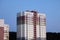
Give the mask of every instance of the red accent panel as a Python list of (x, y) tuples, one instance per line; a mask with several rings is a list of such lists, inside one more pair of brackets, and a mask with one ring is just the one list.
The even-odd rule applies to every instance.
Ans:
[(4, 27), (0, 27), (0, 40), (4, 40)]
[(34, 30), (34, 40), (36, 40), (36, 30), (37, 18), (37, 12), (33, 11), (30, 11), (34, 13), (33, 16), (34, 14), (33, 19)]

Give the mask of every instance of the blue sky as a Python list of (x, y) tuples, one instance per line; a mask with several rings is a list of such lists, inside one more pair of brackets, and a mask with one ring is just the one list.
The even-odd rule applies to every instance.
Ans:
[(16, 31), (16, 27), (17, 29), (16, 24), (16, 17), (18, 12), (28, 10), (37, 10), (39, 12), (45, 13), (46, 15), (46, 31), (49, 32), (60, 32), (60, 0), (0, 0), (0, 18), (1, 18), (5, 19), (5, 23), (8, 24), (9, 24), (10, 28), (10, 31)]

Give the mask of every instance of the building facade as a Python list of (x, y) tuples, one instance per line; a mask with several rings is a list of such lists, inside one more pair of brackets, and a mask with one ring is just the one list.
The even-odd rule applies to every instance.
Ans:
[(44, 14), (39, 13), (35, 11), (24, 11), (26, 12), (21, 12), (17, 14), (17, 40), (46, 40), (46, 15)]
[(0, 19), (0, 33), (1, 37), (0, 35), (0, 40), (9, 40), (9, 25), (8, 24), (4, 24), (4, 19)]

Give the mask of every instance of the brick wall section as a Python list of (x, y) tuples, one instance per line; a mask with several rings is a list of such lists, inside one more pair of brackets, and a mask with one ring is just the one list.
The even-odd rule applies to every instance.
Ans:
[(4, 40), (4, 27), (0, 27), (0, 40)]

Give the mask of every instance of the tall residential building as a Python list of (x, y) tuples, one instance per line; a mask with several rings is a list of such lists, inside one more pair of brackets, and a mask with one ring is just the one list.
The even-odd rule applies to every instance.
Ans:
[(17, 40), (46, 40), (46, 15), (44, 14), (38, 13), (40, 12), (32, 11), (28, 11), (28, 10), (24, 12), (19, 12), (17, 15)]
[(4, 19), (0, 19), (0, 40), (9, 40), (9, 25), (8, 24), (4, 24)]

